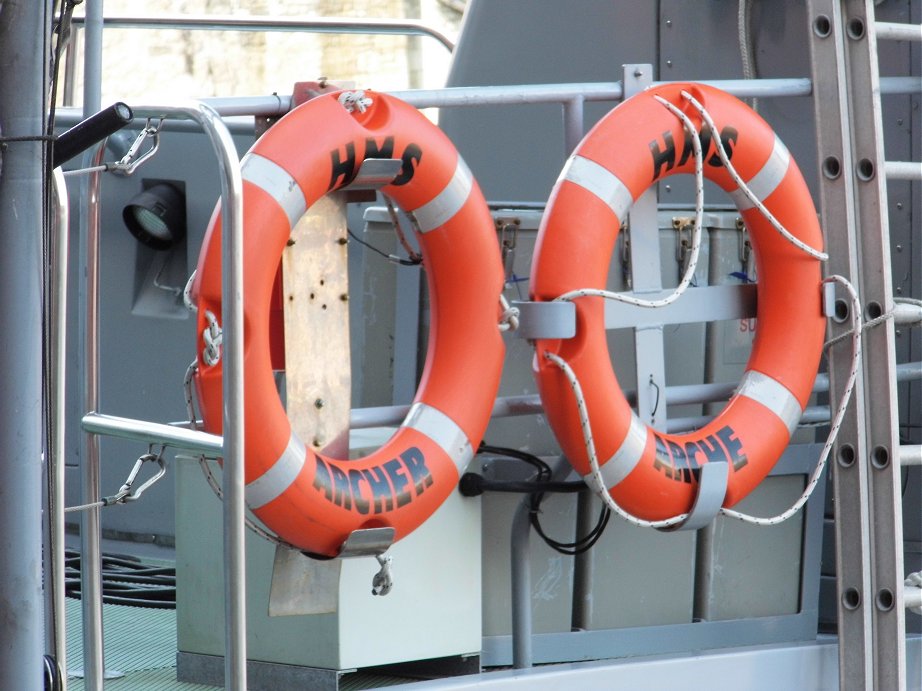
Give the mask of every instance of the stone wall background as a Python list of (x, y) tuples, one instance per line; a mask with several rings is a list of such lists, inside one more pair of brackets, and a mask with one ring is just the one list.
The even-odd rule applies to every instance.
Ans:
[[(443, 85), (449, 62), (449, 52), (433, 38), (356, 34), (322, 34), (275, 32), (228, 32), (193, 30), (105, 29), (103, 56), (103, 105), (119, 100), (152, 103), (213, 96), (249, 96), (291, 92), (293, 82), (325, 78), (354, 81), (357, 86), (383, 90), (413, 88), (435, 88)], [(417, 18), (454, 39), (461, 19), (459, 0), (148, 0), (142, 5), (135, 0), (104, 0), (105, 15), (151, 16), (216, 15), (287, 17)], [(82, 76), (78, 67), (74, 91), (75, 106), (79, 104), (82, 92)]]

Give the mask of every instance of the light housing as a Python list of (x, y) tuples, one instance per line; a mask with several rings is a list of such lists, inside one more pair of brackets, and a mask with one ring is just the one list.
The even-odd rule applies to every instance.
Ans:
[(186, 233), (185, 194), (176, 186), (165, 181), (153, 185), (132, 198), (123, 210), (123, 219), (130, 232), (143, 244), (155, 250), (168, 250), (183, 239)]

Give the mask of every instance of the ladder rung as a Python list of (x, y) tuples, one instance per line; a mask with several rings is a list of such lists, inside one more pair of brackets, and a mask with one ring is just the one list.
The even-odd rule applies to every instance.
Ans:
[(880, 22), (875, 23), (876, 34), (878, 39), (892, 40), (922, 41), (922, 25), (898, 23)]
[(902, 445), (899, 450), (899, 456), (900, 464), (904, 467), (922, 465), (922, 445)]

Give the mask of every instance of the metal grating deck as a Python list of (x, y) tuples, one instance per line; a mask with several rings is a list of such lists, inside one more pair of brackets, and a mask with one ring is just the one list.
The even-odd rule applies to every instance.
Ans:
[[(103, 604), (103, 617), (106, 679), (104, 686), (107, 691), (213, 691), (219, 687), (176, 681), (176, 612), (171, 609), (156, 609)], [(76, 672), (82, 675), (83, 657), (81, 600), (67, 598), (66, 603), (67, 654), (69, 676), (68, 691), (84, 691), (83, 678), (73, 676)], [(414, 681), (410, 678), (359, 671), (343, 676), (339, 683), (339, 691), (358, 691), (387, 687)], [(116, 671), (124, 675), (117, 678), (110, 678)]]
[[(103, 604), (103, 616), (106, 678), (105, 689), (115, 691), (126, 689), (152, 691), (212, 691), (215, 687), (177, 682), (175, 673), (176, 641), (175, 610), (143, 608)], [(66, 603), (67, 656), (69, 673), (68, 690), (83, 691), (83, 679), (70, 676), (77, 672), (82, 673), (83, 662), (82, 621), (81, 600), (68, 598)], [(116, 671), (125, 675), (118, 678), (107, 678)]]

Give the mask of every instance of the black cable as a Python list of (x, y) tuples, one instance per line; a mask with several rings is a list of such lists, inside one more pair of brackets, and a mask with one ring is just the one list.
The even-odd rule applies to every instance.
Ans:
[[(175, 609), (176, 591), (175, 567), (153, 566), (133, 557), (118, 555), (104, 554), (101, 559), (102, 589), (102, 601), (107, 604), (113, 604), (162, 609)], [(80, 572), (81, 556), (79, 552), (67, 550), (65, 561), (65, 590), (68, 597), (81, 598), (81, 583)]]
[(403, 266), (416, 266), (422, 263), (422, 259), (415, 260), (409, 259), (404, 259), (396, 255), (392, 255), (385, 252), (357, 236), (352, 230), (347, 228), (347, 235), (360, 244), (385, 258), (390, 261), (395, 262)]
[(547, 534), (540, 523), (541, 504), (547, 492), (572, 492), (586, 490), (586, 485), (582, 481), (574, 482), (554, 482), (550, 480), (552, 473), (548, 464), (536, 455), (515, 449), (493, 446), (482, 442), (477, 453), (486, 453), (516, 459), (532, 465), (537, 470), (537, 479), (530, 481), (491, 481), (473, 473), (466, 473), (459, 484), (459, 489), (467, 496), (473, 496), (484, 491), (517, 492), (530, 492), (530, 523), (537, 533), (547, 545), (559, 553), (569, 556), (573, 556), (586, 552), (598, 542), (608, 523), (611, 513), (610, 509), (603, 505), (595, 526), (585, 535), (571, 542), (558, 541)]

